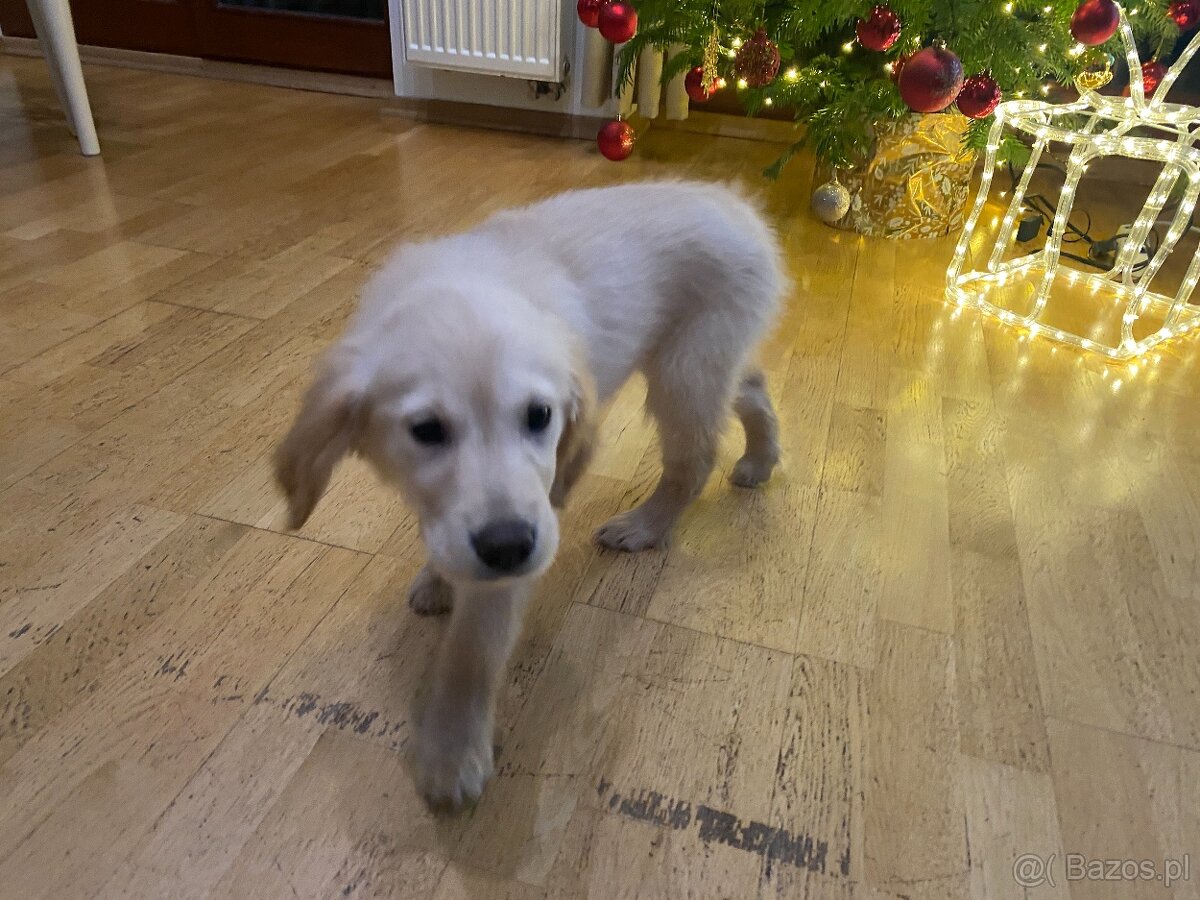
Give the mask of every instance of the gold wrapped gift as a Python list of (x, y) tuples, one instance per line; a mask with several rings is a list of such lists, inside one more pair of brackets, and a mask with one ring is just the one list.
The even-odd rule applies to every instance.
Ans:
[[(868, 235), (902, 239), (936, 237), (958, 232), (962, 227), (975, 156), (963, 148), (962, 138), (970, 122), (965, 116), (955, 113), (915, 114), (888, 124), (877, 136), (874, 157), (860, 169), (838, 171), (837, 178), (851, 192), (850, 212), (834, 226)], [(813, 186), (829, 181), (833, 174), (828, 167), (818, 164)]]

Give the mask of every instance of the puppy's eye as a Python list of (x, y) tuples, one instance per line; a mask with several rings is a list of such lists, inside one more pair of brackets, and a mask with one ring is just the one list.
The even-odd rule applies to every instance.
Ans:
[(431, 418), (417, 422), (410, 426), (410, 432), (413, 438), (417, 443), (427, 446), (437, 446), (444, 445), (448, 440), (447, 430), (443, 423), (438, 418)]
[(529, 405), (526, 416), (526, 426), (530, 432), (535, 434), (543, 432), (550, 424), (552, 416), (551, 408), (547, 404), (534, 403)]

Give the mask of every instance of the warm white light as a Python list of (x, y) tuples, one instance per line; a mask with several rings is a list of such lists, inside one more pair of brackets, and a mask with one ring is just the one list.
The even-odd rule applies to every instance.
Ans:
[(789, 81), (796, 81), (798, 78), (798, 70), (796, 67), (792, 67), (785, 71), (785, 79)]
[[(1200, 279), (1200, 254), (1193, 255), (1178, 291), (1172, 296), (1150, 291), (1151, 282), (1181, 240), (1200, 198), (1200, 130), (1191, 126), (1200, 120), (1200, 108), (1164, 104), (1165, 93), (1200, 47), (1200, 33), (1195, 34), (1150, 98), (1145, 94), (1136, 47), (1125, 12), (1120, 13), (1120, 30), (1131, 78), (1130, 97), (1123, 100), (1086, 91), (1080, 100), (1064, 105), (1038, 100), (1015, 100), (1000, 104), (987, 138), (986, 159), (980, 186), (947, 272), (947, 295), (960, 308), (970, 304), (1010, 325), (1119, 360), (1140, 356), (1164, 341), (1200, 328), (1200, 311), (1188, 303)], [(1123, 243), (1110, 272), (1082, 274), (1061, 264), (1061, 244), (1071, 216), (1076, 189), (1091, 160), (1110, 155), (1123, 155), (1165, 164)], [(1015, 238), (1017, 210), (1024, 211), (1025, 196), (1039, 157), (1052, 140), (1071, 147), (1066, 173), (1045, 245), (1019, 258), (1004, 260)], [(1078, 334), (1040, 322), (1056, 284), (1077, 282), (1086, 279), (1092, 297), (1103, 287), (1122, 311), (1120, 337), (1112, 345), (1098, 342), (1099, 331)], [(997, 158), (1004, 129), (1009, 125), (1027, 140), (1034, 139), (1030, 157), (1003, 216), (990, 219), (999, 228), (984, 265), (969, 271), (968, 259), (974, 256), (971, 239), (982, 218), (995, 170), (1004, 164)], [(1164, 239), (1148, 263), (1135, 272), (1134, 267), (1177, 182), (1186, 174), (1185, 191), (1172, 212)], [(1135, 339), (1133, 324), (1153, 306), (1162, 315), (1159, 329)], [(1033, 291), (1031, 308), (1024, 305), (1025, 291), (1000, 291), (992, 302), (990, 289), (1005, 286), (1014, 275)], [(1136, 127), (1144, 135), (1146, 126), (1173, 137), (1125, 136)], [(1003, 305), (1015, 293), (1023, 298), (1020, 314)], [(1091, 116), (1078, 128), (1070, 117), (1080, 113)], [(1084, 48), (1078, 43), (1067, 52), (1078, 57)], [(1041, 94), (1049, 94), (1050, 84), (1042, 84)]]
[(1038, 53), (1045, 53), (1048, 47), (1048, 46), (1045, 42), (1037, 47)]
[(854, 48), (854, 44), (853, 41), (848, 41), (842, 45), (842, 52), (847, 54), (852, 52)]
[(737, 82), (737, 87), (740, 89), (744, 89), (748, 87), (748, 83), (746, 79), (739, 79)]
[(1005, 13), (1012, 14), (1014, 7), (1014, 3), (1010, 1), (1005, 3), (1003, 8)]
[(734, 37), (731, 43), (734, 49), (740, 49), (743, 45), (743, 39), (740, 37)]
[(764, 105), (767, 106), (771, 106), (773, 105), (773, 101), (771, 97), (768, 97), (764, 98)]

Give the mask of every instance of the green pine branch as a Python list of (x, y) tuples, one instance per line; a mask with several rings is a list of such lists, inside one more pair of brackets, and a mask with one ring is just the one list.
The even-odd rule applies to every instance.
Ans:
[[(878, 54), (855, 44), (848, 54), (843, 46), (854, 39), (855, 22), (868, 14), (877, 1), (829, 2), (818, 0), (662, 0), (639, 1), (639, 33), (622, 49), (618, 74), (621, 85), (632, 80), (636, 58), (645, 47), (664, 49), (682, 46), (685, 52), (668, 60), (663, 73), (664, 82), (699, 63), (715, 22), (720, 38), (719, 74), (734, 87), (734, 39), (747, 39), (761, 26), (781, 50), (781, 73), (768, 87), (738, 90), (749, 115), (768, 105), (791, 110), (806, 133), (767, 171), (777, 175), (801, 146), (811, 146), (821, 160), (838, 167), (855, 166), (870, 157), (877, 127), (909, 113), (884, 67), (902, 54), (941, 40), (958, 55), (968, 76), (986, 70), (997, 80), (1006, 98), (1038, 96), (1051, 81), (1069, 85), (1082, 65), (1068, 26), (1079, 0), (893, 0), (887, 4), (899, 15), (903, 27), (895, 46)], [(1179, 30), (1167, 14), (1167, 0), (1139, 0), (1125, 6), (1144, 60), (1167, 53), (1178, 39)], [(969, 149), (983, 148), (990, 119), (972, 124), (964, 140)], [(1021, 152), (1014, 141), (1005, 141), (1001, 153), (1015, 160)], [(1116, 36), (1104, 49), (1123, 58)]]

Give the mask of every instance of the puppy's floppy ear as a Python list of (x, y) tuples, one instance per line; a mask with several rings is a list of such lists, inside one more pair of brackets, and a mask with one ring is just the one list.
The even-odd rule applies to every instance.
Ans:
[(355, 386), (349, 372), (350, 366), (344, 358), (331, 357), (304, 397), (300, 410), (289, 432), (278, 448), (275, 459), (276, 477), (289, 502), (289, 528), (296, 529), (303, 525), (324, 492), (335, 464), (356, 444), (362, 425), (364, 409), (364, 392)]
[(571, 392), (563, 411), (565, 424), (557, 447), (555, 477), (550, 492), (550, 499), (553, 506), (562, 508), (569, 492), (586, 468), (591, 458), (595, 433), (596, 394), (594, 382), (580, 354), (576, 354), (571, 381)]

